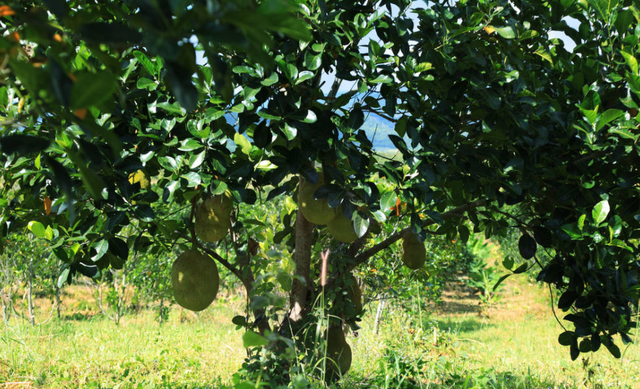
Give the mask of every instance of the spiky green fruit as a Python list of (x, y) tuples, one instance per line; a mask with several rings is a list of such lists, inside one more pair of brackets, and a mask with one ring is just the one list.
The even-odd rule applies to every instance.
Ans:
[(336, 208), (331, 208), (328, 204), (327, 199), (314, 199), (314, 194), (320, 187), (324, 185), (324, 179), (321, 174), (318, 183), (312, 184), (303, 180), (299, 187), (298, 197), (300, 209), (306, 220), (317, 225), (324, 225), (333, 220), (336, 215)]
[(408, 231), (403, 237), (402, 245), (403, 249), (402, 262), (409, 268), (415, 270), (421, 268), (424, 264), (426, 260), (426, 249), (424, 243), (419, 241), (418, 235)]
[(350, 368), (352, 361), (352, 352), (350, 347), (345, 338), (344, 333), (339, 326), (329, 327), (327, 334), (327, 344), (326, 363), (327, 369), (326, 374), (326, 378), (328, 382), (334, 381), (345, 375)]
[(176, 261), (172, 264), (172, 281), (173, 293), (176, 301), (180, 306), (193, 311), (201, 311), (208, 307), (213, 301), (217, 294), (219, 286), (219, 274), (215, 262), (208, 256), (198, 251), (193, 250), (189, 250), (180, 255)]
[(213, 196), (205, 200), (198, 208), (196, 212), (195, 223), (195, 231), (198, 238), (205, 242), (215, 242), (219, 241), (225, 237), (230, 227), (231, 223), (230, 216), (233, 209), (233, 202), (228, 194), (225, 194)]
[(358, 237), (353, 227), (353, 224), (351, 220), (346, 218), (343, 213), (341, 206), (337, 210), (335, 218), (328, 223), (327, 227), (330, 234), (339, 241), (343, 243), (351, 243), (357, 239)]

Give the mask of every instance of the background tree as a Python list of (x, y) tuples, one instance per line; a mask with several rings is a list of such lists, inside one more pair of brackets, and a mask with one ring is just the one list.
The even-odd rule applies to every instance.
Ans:
[[(516, 274), (539, 265), (539, 279), (562, 290), (558, 305), (573, 326), (558, 339), (570, 348), (572, 358), (605, 345), (613, 355), (621, 355), (612, 336), (628, 341), (632, 310), (638, 303), (638, 150), (637, 146), (638, 34), (634, 26), (640, 19), (633, 2), (520, 2), (494, 1), (428, 2), (428, 8), (409, 10), (407, 1), (308, 1), (293, 5), (285, 1), (239, 2), (128, 1), (104, 4), (81, 1), (16, 2), (2, 8), (2, 72), (6, 86), (0, 88), (0, 111), (4, 118), (1, 142), (4, 186), (18, 185), (19, 193), (1, 200), (3, 234), (24, 227), (26, 221), (37, 220), (56, 231), (53, 251), (66, 265), (62, 275), (71, 278), (76, 272), (97, 278), (104, 268), (122, 266), (132, 251), (152, 254), (198, 248), (238, 277), (248, 293), (253, 317), (241, 323), (263, 334), (280, 334), (283, 345), (319, 321), (312, 310), (317, 297), (341, 287), (353, 271), (411, 232), (422, 240), (435, 233), (466, 242), (473, 231), (489, 237), (518, 229), (521, 260), (508, 266)], [(309, 223), (294, 204), (285, 204), (273, 242), (279, 252), (290, 254), (294, 271), (287, 302), (272, 292), (259, 254), (271, 240), (260, 232), (269, 226), (245, 212), (248, 206), (295, 196), (302, 182), (316, 183), (325, 182), (314, 194), (347, 217), (358, 239), (348, 245), (331, 238), (326, 228)], [(194, 210), (202, 199), (229, 192), (235, 204), (229, 234), (220, 244), (204, 244), (193, 237)], [(396, 133), (389, 136), (402, 158), (379, 155), (362, 126), (368, 114), (392, 121)], [(562, 31), (576, 43), (573, 53), (566, 50), (562, 41), (548, 37), (551, 30)], [(328, 281), (320, 283), (321, 252), (329, 248)], [(393, 232), (383, 239), (375, 239), (377, 223), (393, 224)], [(388, 217), (398, 195), (407, 206), (397, 218)], [(149, 189), (129, 176), (141, 170), (151, 179)], [(343, 311), (335, 315), (356, 329), (357, 316)], [(342, 80), (356, 83), (350, 92), (338, 94)], [(552, 258), (547, 264), (537, 260), (538, 245)], [(133, 226), (135, 240), (123, 235), (124, 226)], [(336, 78), (332, 87), (323, 89), (328, 73)], [(577, 30), (566, 23), (568, 16), (581, 22)], [(205, 66), (195, 59), (203, 54)]]

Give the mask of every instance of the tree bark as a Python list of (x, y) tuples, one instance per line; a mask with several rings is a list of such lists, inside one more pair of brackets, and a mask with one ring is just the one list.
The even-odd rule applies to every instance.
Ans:
[(291, 322), (295, 323), (301, 320), (305, 316), (307, 305), (307, 298), (310, 279), (309, 280), (310, 272), (311, 252), (313, 233), (313, 224), (306, 220), (303, 215), (300, 207), (298, 207), (296, 219), (294, 260), (295, 266), (295, 270), (290, 297), (290, 310), (289, 317)]
[(379, 326), (381, 321), (384, 308), (386, 304), (386, 296), (382, 296), (384, 297), (378, 301), (378, 306), (375, 318), (373, 332), (377, 335), (379, 331)]
[(34, 275), (33, 266), (33, 258), (29, 259), (29, 264), (27, 280), (28, 285), (27, 286), (27, 299), (28, 309), (29, 321), (32, 326), (35, 326), (34, 308), (33, 303), (33, 279)]
[(57, 312), (57, 316), (59, 320), (61, 317), (61, 307), (60, 309), (61, 301), (61, 297), (60, 299), (61, 292), (61, 288), (58, 287), (56, 283), (55, 290), (55, 303)]

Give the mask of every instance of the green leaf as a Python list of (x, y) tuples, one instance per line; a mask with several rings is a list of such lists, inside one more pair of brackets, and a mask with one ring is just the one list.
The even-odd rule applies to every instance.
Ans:
[(598, 15), (603, 22), (608, 22), (608, 18), (610, 13), (610, 0), (587, 0), (588, 4), (593, 8), (595, 9)]
[(102, 192), (105, 187), (105, 185), (101, 178), (91, 169), (87, 165), (87, 163), (76, 154), (70, 150), (67, 150), (68, 157), (72, 160), (75, 165), (80, 171), (80, 175), (85, 186), (88, 191), (94, 199), (98, 200), (102, 199)]
[(394, 207), (396, 206), (397, 199), (397, 195), (395, 192), (391, 191), (390, 192), (386, 192), (382, 194), (380, 201), (380, 207), (382, 212), (387, 213)]
[(145, 53), (136, 50), (133, 53), (136, 58), (143, 66), (152, 77), (155, 77), (156, 73), (156, 65), (147, 57)]
[(202, 181), (200, 174), (199, 174), (195, 172), (191, 172), (181, 175), (181, 178), (187, 179), (188, 183), (187, 187), (194, 187), (199, 185)]
[(137, 88), (142, 89), (147, 89), (151, 91), (157, 89), (158, 85), (155, 81), (148, 78), (139, 78), (136, 84)]
[(240, 316), (238, 315), (232, 318), (232, 323), (237, 325), (240, 326), (245, 326), (246, 324), (246, 319), (244, 316)]
[(277, 73), (274, 72), (268, 77), (261, 81), (261, 84), (264, 86), (270, 86), (275, 84), (278, 83), (279, 79)]
[(27, 226), (27, 227), (35, 236), (39, 238), (43, 238), (45, 234), (45, 228), (43, 224), (39, 222), (35, 221), (30, 221)]
[(194, 155), (190, 158), (189, 165), (190, 169), (195, 169), (200, 166), (201, 166), (204, 161), (206, 154), (206, 150), (205, 150), (200, 153), (195, 155)]
[(609, 213), (610, 209), (610, 208), (609, 204), (607, 200), (604, 200), (600, 202), (593, 208), (592, 213), (592, 217), (593, 219), (595, 224), (598, 225), (604, 221), (607, 217)]
[(621, 358), (621, 352), (619, 348), (616, 344), (611, 341), (612, 342), (604, 343), (606, 347), (612, 355), (616, 358)]
[(254, 332), (249, 330), (249, 331), (245, 332), (243, 336), (243, 344), (244, 348), (264, 346), (268, 345), (268, 341), (262, 336)]
[(354, 213), (354, 219), (353, 221), (354, 229), (358, 237), (359, 238), (365, 235), (368, 229), (370, 222), (369, 218), (364, 218), (359, 214), (355, 212)]
[(109, 245), (108, 241), (104, 239), (93, 244), (91, 247), (96, 250), (96, 254), (90, 259), (95, 262), (102, 258), (106, 253), (108, 251)]
[(599, 130), (607, 124), (615, 120), (624, 115), (624, 111), (617, 109), (609, 109), (599, 116), (596, 123), (596, 130)]
[(433, 68), (432, 64), (428, 62), (424, 62), (415, 66), (414, 71), (419, 73), (420, 72), (428, 71), (429, 70)]
[(57, 284), (58, 288), (63, 288), (65, 281), (66, 283), (69, 277), (70, 269), (67, 264), (65, 267), (61, 272), (58, 278)]
[(638, 62), (635, 57), (631, 54), (621, 51), (622, 56), (624, 57), (627, 64), (631, 70), (634, 75), (639, 75), (639, 71)]
[(0, 150), (6, 154), (11, 154), (15, 153), (20, 156), (43, 151), (50, 145), (50, 140), (29, 135), (15, 134), (17, 135), (11, 135), (0, 138)]
[(77, 77), (77, 82), (74, 83), (71, 92), (70, 105), (71, 109), (86, 108), (100, 104), (110, 97), (117, 87), (117, 81), (115, 76), (109, 72), (104, 71), (93, 73), (80, 73)]
[(161, 102), (163, 103), (158, 103), (156, 106), (170, 113), (181, 115), (185, 115), (186, 111), (181, 107), (179, 103), (175, 102), (177, 103), (170, 104), (167, 102)]
[(458, 231), (460, 238), (461, 239), (463, 243), (467, 243), (469, 239), (470, 235), (470, 232), (468, 228), (464, 224), (460, 224), (462, 225), (458, 226)]
[(316, 70), (321, 66), (322, 62), (321, 58), (322, 58), (321, 54), (315, 55), (310, 51), (307, 51), (305, 55), (304, 64), (305, 68), (309, 70), (315, 71)]
[(510, 273), (503, 275), (496, 283), (493, 287), (492, 290), (495, 292), (498, 288), (502, 282), (512, 275), (514, 273)]
[(513, 28), (509, 26), (503, 27), (497, 27), (493, 26), (493, 27), (499, 35), (506, 39), (513, 39), (516, 37)]
[(387, 75), (380, 75), (374, 79), (370, 80), (369, 82), (373, 84), (383, 83), (384, 84), (389, 84), (393, 82), (393, 78), (391, 76)]
[(566, 346), (567, 346), (571, 345), (574, 340), (575, 339), (576, 339), (575, 333), (570, 331), (565, 331), (559, 335), (558, 341), (561, 345)]
[(525, 259), (529, 259), (533, 257), (536, 253), (537, 249), (537, 245), (535, 240), (530, 236), (524, 233), (520, 238), (518, 244), (520, 255)]
[(234, 138), (234, 142), (243, 154), (248, 155), (250, 155), (249, 154), (251, 150), (251, 144), (244, 135), (243, 135), (239, 133), (235, 133)]

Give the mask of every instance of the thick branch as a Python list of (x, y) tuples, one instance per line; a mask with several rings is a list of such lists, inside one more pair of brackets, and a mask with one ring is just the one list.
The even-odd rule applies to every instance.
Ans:
[[(392, 244), (399, 240), (403, 235), (410, 230), (410, 226), (393, 234), (383, 241), (375, 245), (369, 249), (354, 257), (354, 263), (350, 266), (350, 270), (365, 262), (370, 258), (382, 250), (386, 249)], [(476, 208), (485, 204), (485, 200), (477, 200), (477, 201), (462, 205), (441, 215), (442, 219), (448, 219), (456, 217), (460, 218), (464, 216), (464, 212)], [(425, 223), (425, 227), (435, 223), (431, 220)]]
[[(198, 243), (198, 247), (203, 251), (210, 255), (236, 276), (244, 285), (248, 298), (250, 298), (253, 287), (254, 277), (250, 267), (246, 265), (247, 271), (244, 275), (242, 270), (236, 267), (213, 250), (206, 247)], [(263, 309), (255, 309), (253, 313), (260, 333), (263, 334), (267, 331), (271, 330), (264, 311)]]
[(292, 288), (290, 296), (290, 318), (293, 323), (298, 322), (303, 316), (303, 312), (307, 306), (307, 297), (310, 279), (310, 264), (313, 233), (313, 224), (305, 219), (299, 206), (296, 218), (295, 243), (294, 259), (295, 267), (295, 276), (292, 283)]

